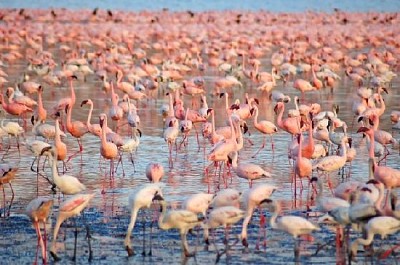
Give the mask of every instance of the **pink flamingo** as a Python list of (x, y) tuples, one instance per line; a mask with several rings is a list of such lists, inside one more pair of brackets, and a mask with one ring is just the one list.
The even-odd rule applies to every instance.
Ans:
[(374, 147), (375, 143), (374, 136), (374, 128), (360, 127), (357, 132), (362, 132), (368, 135), (370, 138), (369, 158), (373, 163), (372, 171), (375, 179), (383, 183), (388, 190), (388, 193), (386, 194), (385, 207), (388, 201), (389, 195), (392, 191), (393, 187), (394, 188), (400, 187), (400, 170), (385, 166), (379, 166), (376, 162), (374, 156)]
[(114, 160), (118, 155), (118, 150), (117, 146), (113, 143), (106, 140), (106, 136), (107, 120), (107, 116), (105, 113), (101, 113), (99, 117), (99, 122), (102, 129), (101, 139), (101, 143), (100, 152), (104, 159), (106, 159), (110, 160), (110, 176), (113, 176), (114, 172)]
[(88, 128), (85, 123), (84, 123), (80, 121), (71, 121), (72, 111), (72, 105), (67, 105), (65, 109), (66, 115), (67, 113), (66, 127), (68, 132), (75, 138), (76, 138), (79, 146), (79, 151), (78, 151), (70, 156), (69, 157), (67, 161), (68, 162), (75, 156), (83, 151), (83, 147), (81, 141), (82, 136), (86, 134), (88, 132)]
[(297, 180), (296, 182), (297, 175), (300, 179), (301, 187), (301, 191), (303, 188), (302, 179), (306, 177), (310, 179), (310, 177), (312, 174), (312, 164), (310, 160), (302, 155), (302, 153), (300, 150), (302, 150), (302, 134), (300, 133), (297, 137), (298, 145), (299, 149), (298, 154), (297, 152), (297, 157), (294, 164), (294, 174), (295, 192), (296, 190), (296, 186)]
[(154, 183), (158, 183), (164, 175), (164, 169), (162, 165), (158, 163), (149, 163), (146, 168), (146, 176), (150, 182)]
[(112, 82), (111, 84), (111, 95), (112, 105), (109, 111), (109, 116), (110, 114), (111, 119), (117, 121), (116, 129), (117, 127), (118, 129), (118, 122), (122, 119), (124, 112), (123, 114), (123, 110), (118, 104), (118, 100), (119, 96), (114, 91), (114, 87)]
[(57, 150), (57, 160), (63, 162), (63, 171), (64, 173), (67, 169), (66, 163), (65, 160), (67, 156), (67, 147), (65, 143), (61, 140), (61, 132), (59, 122), (59, 116), (57, 116), (55, 123), (55, 133), (54, 144)]
[[(67, 219), (81, 214), (82, 211), (86, 208), (90, 201), (96, 194), (77, 194), (71, 197), (66, 201), (61, 204), (59, 208), (59, 212), (56, 223), (54, 228), (53, 237), (50, 253), (55, 261), (60, 261), (61, 259), (57, 256), (56, 251), (56, 245), (59, 229), (62, 223)], [(89, 226), (86, 225), (87, 232), (87, 236), (89, 247), (89, 263), (92, 259), (93, 255), (90, 242), (91, 235), (90, 234)], [(72, 259), (75, 261), (76, 257), (76, 237), (75, 242), (74, 255)], [(77, 229), (75, 235), (77, 237)]]
[[(40, 245), (42, 253), (42, 258), (43, 264), (47, 264), (47, 255), (46, 244), (45, 242), (47, 237), (46, 234), (46, 222), (48, 218), (52, 208), (53, 204), (53, 200), (48, 198), (39, 197), (30, 201), (26, 208), (26, 214), (31, 220), (35, 229), (38, 238), (37, 249), (38, 251), (38, 246)], [(44, 231), (44, 237), (42, 236), (40, 226), (40, 221), (43, 225)], [(37, 250), (36, 255), (35, 263), (36, 265), (37, 259)]]
[(179, 131), (179, 126), (178, 121), (177, 119), (173, 119), (169, 121), (169, 127), (166, 128), (163, 135), (164, 139), (167, 143), (169, 151), (169, 167), (172, 168), (173, 168), (173, 163), (172, 154), (173, 146), (174, 144), (176, 149), (176, 138), (178, 137)]
[(266, 135), (270, 135), (271, 139), (271, 146), (273, 153), (274, 151), (274, 146), (273, 137), (272, 135), (278, 131), (277, 127), (271, 122), (266, 120), (258, 121), (258, 116), (259, 112), (258, 108), (254, 103), (253, 108), (255, 113), (254, 114), (254, 127), (265, 136), (263, 136), (263, 141), (260, 147), (257, 151), (252, 157), (254, 158), (265, 146), (266, 140)]
[(45, 121), (47, 117), (47, 110), (44, 108), (43, 103), (42, 96), (43, 90), (42, 86), (40, 86), (37, 93), (38, 93), (37, 108), (34, 115), (36, 117), (35, 120), (38, 121)]
[(297, 135), (297, 134), (301, 133), (300, 122), (299, 118), (297, 117), (289, 117), (285, 119), (281, 118), (283, 117), (284, 109), (284, 103), (282, 102), (277, 102), (277, 103), (274, 109), (275, 113), (277, 113), (277, 123), (278, 127), (287, 132), (293, 135)]
[(78, 78), (75, 76), (71, 76), (69, 79), (70, 86), (70, 90), (71, 96), (62, 98), (53, 106), (53, 110), (52, 114), (54, 114), (60, 111), (64, 111), (65, 110), (67, 105), (73, 106), (75, 104), (76, 100), (76, 96), (73, 84), (73, 80)]

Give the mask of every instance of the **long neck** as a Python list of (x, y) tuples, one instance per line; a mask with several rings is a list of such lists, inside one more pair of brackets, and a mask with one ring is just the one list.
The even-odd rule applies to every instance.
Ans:
[(15, 93), (14, 89), (11, 89), (10, 87), (11, 94), (9, 96), (8, 101), (9, 103), (13, 103), (14, 101), (14, 97)]
[(105, 146), (107, 141), (106, 140), (106, 134), (107, 124), (107, 120), (105, 117), (101, 132), (102, 133), (101, 136), (101, 140), (102, 146)]
[(232, 168), (235, 169), (238, 167), (238, 161), (237, 163), (238, 157), (238, 153), (236, 152), (235, 151), (232, 159)]
[[(346, 144), (344, 140), (342, 140), (341, 145), (341, 147), (343, 151), (342, 156), (341, 154), (342, 158), (344, 158), (346, 161), (347, 159), (347, 149)], [(346, 137), (345, 135), (344, 137)]]
[(174, 117), (175, 116), (174, 113), (173, 98), (172, 94), (170, 92), (169, 94), (169, 112), (168, 116), (170, 117)]
[(211, 118), (212, 130), (213, 135), (215, 132), (215, 117), (214, 110), (213, 108), (211, 115)]
[(70, 127), (71, 127), (72, 123), (71, 119), (72, 113), (72, 106), (69, 106), (67, 112), (66, 122), (67, 128)]
[[(302, 157), (302, 136), (300, 133), (300, 138), (298, 148), (298, 154), (297, 154), (298, 156), (299, 162)], [(311, 135), (310, 133), (309, 138), (312, 138), (312, 134)]]
[(259, 111), (257, 107), (255, 107), (254, 122), (254, 126), (258, 126), (258, 115)]
[(90, 127), (91, 127), (91, 120), (93, 108), (93, 102), (92, 104), (91, 102), (90, 107), (87, 120), (87, 126)]
[(158, 220), (158, 224), (161, 229), (167, 229), (167, 227), (164, 223), (164, 221), (163, 223), (166, 213), (166, 202), (164, 201), (161, 202), (162, 211), (160, 215)]
[(60, 178), (59, 174), (58, 176), (57, 165), (57, 161), (56, 159), (57, 155), (56, 155), (53, 157), (50, 153), (49, 155), (49, 159), (51, 163), (52, 169), (52, 173), (53, 179), (55, 183), (56, 184), (57, 184)]
[(283, 118), (284, 107), (280, 107), (279, 110), (277, 117), (277, 123), (281, 128), (283, 124), (282, 116)]
[(56, 119), (55, 126), (55, 142), (61, 142), (60, 130), (59, 125), (59, 121), (60, 120)]
[(74, 105), (76, 100), (75, 89), (74, 91), (73, 82), (71, 78), (70, 82), (70, 86), (71, 98), (72, 103), (71, 101), (71, 105)]
[(238, 129), (236, 130), (238, 134), (237, 139), (236, 151), (237, 149), (238, 151), (242, 149), (244, 144), (242, 132), (239, 124), (237, 124), (236, 128)]
[(38, 109), (44, 109), (43, 104), (42, 97), (42, 93), (40, 90), (38, 93)]
[(381, 185), (379, 187), (379, 194), (378, 198), (375, 203), (374, 205), (376, 209), (381, 210), (381, 205), (384, 198), (384, 187), (385, 186)]
[(274, 206), (274, 212), (270, 220), (270, 224), (273, 229), (276, 229), (277, 227), (276, 219), (277, 219), (280, 209), (280, 207), (275, 201), (273, 208)]

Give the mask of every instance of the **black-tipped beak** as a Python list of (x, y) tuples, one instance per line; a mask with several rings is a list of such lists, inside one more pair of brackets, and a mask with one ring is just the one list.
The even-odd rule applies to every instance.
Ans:
[(152, 200), (153, 202), (156, 201), (161, 201), (165, 199), (158, 193), (156, 193), (153, 198)]
[(83, 105), (87, 104), (88, 100), (84, 100), (82, 101), (80, 106), (82, 107)]
[(42, 155), (46, 152), (51, 150), (52, 147), (50, 146), (43, 148), (40, 155)]
[(136, 130), (138, 131), (140, 137), (142, 137), (142, 133), (140, 129), (137, 128)]
[(260, 202), (260, 205), (265, 203), (269, 204), (273, 202), (273, 200), (268, 198), (269, 199), (265, 199)]

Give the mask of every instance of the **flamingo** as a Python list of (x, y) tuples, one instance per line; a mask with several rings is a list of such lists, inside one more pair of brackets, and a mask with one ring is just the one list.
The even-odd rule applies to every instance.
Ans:
[(106, 159), (110, 160), (110, 176), (113, 176), (114, 172), (114, 160), (118, 155), (118, 150), (117, 145), (113, 143), (106, 140), (106, 136), (107, 120), (107, 116), (104, 112), (99, 115), (99, 122), (100, 126), (102, 129), (101, 140), (100, 153), (104, 159)]
[(22, 94), (17, 94), (13, 87), (8, 87), (6, 93), (9, 99), (9, 103), (18, 103), (26, 106), (30, 108), (32, 108), (38, 105), (38, 103), (34, 100)]
[(31, 108), (27, 106), (16, 102), (8, 103), (4, 100), (4, 97), (1, 93), (0, 95), (0, 103), (5, 111), (11, 115), (18, 116), (20, 116), (19, 117), (28, 112), (32, 112), (33, 111), (32, 108)]
[(149, 163), (146, 168), (146, 176), (149, 181), (153, 183), (159, 183), (164, 174), (164, 169), (162, 165), (158, 163)]
[(63, 171), (64, 173), (67, 169), (66, 163), (65, 160), (67, 156), (67, 147), (65, 143), (61, 141), (61, 132), (59, 122), (59, 116), (57, 116), (55, 123), (55, 131), (54, 144), (57, 150), (57, 160), (63, 162)]
[(363, 229), (366, 231), (366, 238), (357, 238), (351, 245), (349, 252), (349, 257), (352, 261), (356, 261), (355, 256), (356, 258), (358, 246), (360, 244), (366, 246), (370, 245), (374, 239), (374, 235), (379, 234), (383, 240), (388, 235), (393, 234), (400, 230), (400, 220), (396, 218), (389, 216), (380, 216), (370, 219)]
[[(5, 206), (6, 200), (4, 186), (4, 185), (8, 183), (10, 187), (12, 193), (12, 197), (10, 201), (10, 205), (8, 211), (8, 217), (10, 214), (11, 206), (14, 199), (14, 191), (11, 183), (16, 176), (16, 174), (18, 170), (18, 168), (12, 168), (9, 166), (2, 166), (0, 169), (0, 174), (1, 172), (0, 179), (0, 186), (2, 187), (3, 193), (4, 213), (4, 218), (6, 214), (6, 204)], [(0, 215), (1, 217), (1, 213)]]
[(183, 205), (182, 203), (182, 208), (197, 214), (202, 214), (206, 219), (206, 213), (210, 206), (215, 196), (214, 194), (202, 193), (196, 193), (184, 200)]
[(43, 90), (42, 86), (40, 86), (37, 93), (38, 93), (37, 107), (34, 113), (35, 119), (37, 121), (45, 121), (47, 117), (47, 110), (45, 109), (43, 105), (43, 101), (42, 96)]
[(225, 230), (225, 245), (228, 241), (228, 227), (236, 223), (244, 217), (244, 211), (233, 206), (223, 206), (212, 210), (209, 214), (204, 227), (204, 238), (207, 245), (209, 245), (209, 229), (216, 228), (220, 226), (223, 226)]
[(73, 106), (74, 105), (76, 101), (76, 97), (75, 90), (73, 84), (73, 80), (78, 78), (75, 76), (71, 76), (70, 78), (69, 76), (70, 92), (71, 96), (70, 97), (66, 97), (59, 99), (57, 103), (52, 107), (52, 114), (54, 114), (60, 111), (64, 111), (65, 110), (67, 105)]
[(79, 146), (79, 151), (74, 154), (73, 154), (68, 158), (67, 162), (69, 161), (78, 154), (83, 152), (83, 146), (81, 140), (82, 136), (89, 132), (86, 124), (80, 121), (71, 121), (72, 111), (72, 105), (67, 105), (65, 109), (66, 115), (67, 113), (66, 127), (68, 132), (75, 138), (76, 138)]
[(238, 152), (233, 152), (232, 163), (232, 168), (239, 178), (247, 179), (249, 183), (249, 187), (251, 188), (252, 186), (253, 180), (264, 178), (269, 178), (271, 177), (271, 173), (266, 171), (259, 166), (255, 164), (251, 163), (240, 163), (238, 166)]
[(93, 102), (91, 99), (87, 99), (82, 101), (80, 106), (82, 107), (83, 105), (88, 104), (90, 108), (89, 111), (87, 119), (86, 124), (87, 127), (89, 132), (96, 136), (101, 137), (101, 128), (99, 124), (91, 124), (91, 118), (93, 110)]
[(386, 206), (388, 201), (389, 195), (392, 191), (393, 187), (394, 188), (400, 187), (400, 170), (385, 166), (379, 166), (376, 162), (374, 158), (374, 147), (375, 143), (374, 136), (374, 128), (360, 127), (357, 132), (362, 132), (367, 134), (370, 138), (371, 144), (370, 142), (369, 155), (371, 161), (372, 161), (373, 165), (372, 169), (375, 179), (381, 181), (385, 186), (389, 190), (386, 197), (385, 204)]
[(5, 126), (4, 124), (4, 120), (3, 118), (0, 124), (0, 128), (8, 135), (9, 140), (9, 144), (7, 149), (3, 157), (7, 155), (9, 150), (11, 147), (11, 137), (14, 137), (16, 140), (17, 147), (19, 156), (20, 154), (20, 147), (19, 138), (21, 134), (25, 139), (24, 133), (25, 135), (25, 130), (16, 122), (9, 121)]
[(284, 106), (284, 102), (277, 102), (276, 106), (274, 108), (275, 113), (277, 113), (277, 123), (278, 127), (287, 132), (293, 135), (298, 134), (301, 132), (300, 123), (300, 121), (298, 117), (290, 117), (283, 119)]
[(50, 165), (52, 168), (52, 175), (54, 183), (64, 195), (74, 195), (83, 191), (86, 189), (85, 185), (80, 182), (79, 179), (73, 176), (69, 175), (65, 175), (65, 174), (61, 176), (58, 174), (57, 167), (57, 161), (58, 151), (56, 147), (47, 147), (42, 150), (41, 156), (42, 156), (45, 152), (49, 160)]
[[(38, 239), (38, 246), (40, 245), (42, 253), (42, 258), (43, 264), (47, 264), (47, 256), (46, 243), (44, 242), (40, 227), (40, 222), (42, 222), (44, 230), (44, 239), (46, 240), (47, 236), (46, 235), (46, 222), (50, 214), (53, 204), (53, 200), (48, 198), (42, 197), (38, 197), (29, 202), (27, 206), (25, 211), (26, 215), (30, 218), (35, 229)], [(36, 258), (35, 262), (37, 262), (37, 251), (36, 254)]]
[[(67, 219), (76, 216), (80, 215), (83, 210), (87, 207), (90, 201), (96, 194), (77, 194), (71, 197), (60, 205), (57, 220), (54, 228), (53, 237), (50, 253), (55, 261), (59, 261), (62, 259), (57, 256), (56, 247), (56, 243), (59, 230), (62, 223)], [(91, 239), (89, 227), (90, 226), (86, 225), (88, 242), (89, 244), (89, 263), (92, 259), (92, 251), (90, 241), (90, 237)], [(75, 261), (76, 257), (76, 239), (75, 244), (73, 260)], [(76, 229), (75, 235), (77, 235), (77, 231)]]
[(204, 219), (203, 217), (199, 217), (194, 213), (190, 211), (184, 210), (169, 210), (167, 213), (166, 206), (166, 201), (162, 198), (160, 194), (158, 194), (152, 199), (160, 202), (162, 208), (162, 212), (159, 218), (158, 222), (158, 226), (163, 230), (178, 229), (181, 237), (181, 243), (183, 252), (186, 257), (194, 256), (194, 253), (189, 252), (189, 247), (187, 241), (186, 236), (189, 230), (201, 224)]
[[(258, 184), (247, 191), (244, 196), (245, 209), (246, 207), (245, 217), (242, 224), (242, 228), (241, 237), (243, 246), (248, 247), (247, 234), (247, 228), (256, 207), (260, 206), (260, 205), (264, 200), (269, 198), (278, 188), (274, 186), (269, 184)], [(260, 227), (262, 224), (263, 214), (260, 218)]]
[[(347, 139), (347, 137), (343, 137), (342, 139), (341, 148), (343, 151), (341, 155), (333, 155), (325, 157), (320, 160), (315, 164), (313, 166), (313, 170), (317, 170), (322, 171), (328, 174), (343, 167), (345, 164), (347, 160), (347, 149), (345, 143)], [(331, 188), (331, 184), (329, 180), (328, 183)]]
[(274, 150), (273, 134), (279, 131), (276, 126), (271, 122), (266, 120), (258, 121), (258, 116), (259, 112), (258, 108), (254, 103), (253, 108), (255, 113), (254, 114), (254, 126), (258, 131), (264, 135), (262, 144), (255, 154), (252, 157), (254, 158), (265, 146), (266, 139), (266, 135), (270, 135), (271, 139), (271, 147), (273, 152), (275, 151)]
[(240, 200), (242, 193), (236, 190), (237, 189), (227, 188), (229, 189), (224, 189), (217, 192), (215, 195), (211, 205), (213, 208), (217, 208), (227, 206), (233, 206), (239, 208), (240, 206)]
[[(301, 178), (302, 179), (306, 177), (310, 179), (310, 177), (312, 174), (312, 165), (311, 161), (306, 157), (303, 157), (302, 146), (302, 134), (300, 133), (297, 138), (298, 142), (298, 150), (297, 157), (294, 164), (294, 171), (295, 177), (294, 181), (296, 185), (296, 179), (297, 175), (300, 178), (301, 188), (303, 188), (302, 182)], [(310, 136), (311, 138), (312, 140), (312, 136)]]
[(270, 224), (273, 229), (281, 230), (288, 233), (294, 237), (295, 243), (295, 249), (294, 247), (295, 257), (299, 256), (298, 242), (297, 238), (302, 235), (306, 235), (311, 233), (315, 231), (320, 231), (321, 229), (316, 225), (304, 218), (299, 216), (282, 216), (277, 220), (278, 215), (280, 211), (280, 205), (277, 201), (269, 199), (265, 199), (262, 203), (267, 203), (272, 208), (273, 214), (270, 220)]
[[(156, 183), (146, 184), (139, 187), (134, 190), (129, 196), (129, 206), (131, 213), (130, 221), (124, 243), (125, 249), (127, 250), (128, 256), (134, 255), (134, 251), (132, 247), (130, 238), (137, 218), (138, 211), (142, 208), (149, 208), (157, 195), (162, 195), (162, 191), (160, 185)], [(146, 227), (143, 225), (144, 229)]]
[(173, 168), (173, 163), (172, 154), (173, 146), (174, 144), (176, 148), (176, 139), (178, 136), (179, 132), (178, 125), (179, 127), (178, 121), (177, 119), (173, 119), (169, 121), (169, 125), (164, 131), (163, 135), (164, 139), (167, 143), (169, 152), (169, 167), (172, 168)]
[[(138, 147), (140, 143), (140, 138), (142, 134), (140, 130), (137, 128), (136, 127), (133, 133), (133, 138), (128, 139), (120, 146), (118, 146), (118, 149), (122, 152), (129, 153), (130, 157), (130, 160), (134, 168), (134, 172), (136, 171), (135, 169), (135, 165), (133, 157), (133, 153), (134, 151), (136, 152)], [(120, 160), (122, 164), (122, 157)]]

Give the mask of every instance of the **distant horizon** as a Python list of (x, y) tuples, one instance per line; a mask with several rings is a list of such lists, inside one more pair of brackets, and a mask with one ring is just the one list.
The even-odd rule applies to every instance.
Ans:
[(284, 1), (264, 0), (241, 1), (235, 0), (230, 1), (218, 0), (209, 1), (191, 0), (186, 1), (172, 0), (162, 0), (156, 1), (152, 0), (144, 1), (132, 0), (114, 1), (108, 0), (100, 1), (76, 0), (62, 1), (40, 0), (34, 1), (18, 0), (14, 0), (9, 2), (0, 2), (0, 8), (22, 8), (39, 9), (64, 8), (76, 10), (77, 9), (92, 9), (96, 8), (103, 9), (109, 9), (125, 11), (159, 11), (166, 8), (170, 11), (182, 11), (189, 10), (197, 12), (215, 10), (215, 11), (232, 10), (254, 11), (263, 10), (273, 12), (302, 12), (306, 11), (325, 12), (332, 12), (336, 9), (348, 12), (396, 12), (400, 11), (400, 1), (394, 0), (344, 0), (340, 1), (330, 0), (319, 1), (309, 0), (288, 0)]

